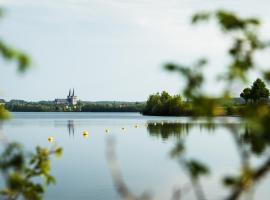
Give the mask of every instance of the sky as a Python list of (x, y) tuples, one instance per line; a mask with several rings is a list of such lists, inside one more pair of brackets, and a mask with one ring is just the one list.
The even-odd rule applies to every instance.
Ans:
[[(214, 75), (218, 73), (222, 73), (228, 61), (225, 52), (230, 43), (229, 39), (220, 33), (214, 24), (193, 27), (190, 23), (190, 18), (195, 12), (203, 10), (213, 10), (221, 8), (238, 12), (243, 16), (257, 16), (261, 18), (263, 23), (261, 34), (267, 37), (270, 29), (270, 2), (266, 0), (205, 0), (201, 1), (197, 0), (38, 0), (0, 0), (0, 5), (5, 11), (5, 15), (0, 21), (0, 38), (7, 43), (28, 53), (32, 60), (31, 69), (24, 74), (18, 74), (14, 64), (0, 59), (0, 98), (9, 99), (22, 99), (31, 101), (46, 100), (53, 100), (57, 98), (65, 98), (70, 88), (75, 88), (75, 92), (79, 99), (90, 101), (145, 101), (150, 94), (165, 90), (173, 94), (180, 92), (185, 82), (176, 75), (164, 71), (162, 67), (165, 63), (171, 62), (188, 65), (194, 63), (198, 58), (205, 57), (209, 59), (209, 67), (206, 72), (207, 83), (203, 88), (210, 93), (217, 94), (221, 89), (220, 84), (215, 82)], [(236, 96), (242, 88), (243, 85), (235, 85), (234, 92)]]

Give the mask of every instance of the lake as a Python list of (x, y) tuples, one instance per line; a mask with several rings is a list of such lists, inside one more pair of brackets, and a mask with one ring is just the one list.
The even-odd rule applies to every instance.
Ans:
[[(202, 119), (194, 121), (187, 117), (162, 117), (142, 116), (137, 113), (13, 113), (13, 118), (2, 125), (2, 131), (9, 140), (19, 142), (30, 152), (38, 145), (45, 147), (52, 147), (55, 143), (63, 148), (63, 155), (59, 159), (53, 158), (52, 163), (52, 175), (57, 179), (57, 184), (48, 187), (44, 199), (49, 200), (117, 200), (121, 199), (115, 188), (110, 169), (110, 164), (106, 158), (107, 141), (113, 138), (115, 142), (115, 151), (123, 179), (128, 187), (134, 194), (139, 195), (146, 191), (153, 195), (154, 199), (160, 200), (171, 199), (172, 191), (181, 188), (182, 199), (196, 199), (190, 183), (190, 178), (178, 159), (172, 157), (170, 153), (179, 141), (185, 142), (185, 159), (195, 159), (207, 164), (212, 172), (200, 180), (203, 189), (208, 199), (224, 199), (231, 191), (223, 186), (222, 181), (223, 176), (237, 173), (241, 165), (238, 148), (231, 133), (225, 125), (229, 124), (234, 127), (241, 128), (241, 119), (231, 117), (215, 118), (213, 126), (206, 125), (206, 120)], [(270, 195), (270, 180), (269, 175), (262, 179), (253, 192), (254, 199), (268, 200)], [(259, 166), (264, 159), (264, 155), (258, 156), (253, 155), (250, 160), (254, 166)], [(84, 130), (89, 132), (88, 138), (81, 135)], [(51, 143), (47, 142), (50, 136), (56, 140)], [(243, 196), (244, 200), (248, 196)], [(105, 129), (109, 130), (106, 134)]]

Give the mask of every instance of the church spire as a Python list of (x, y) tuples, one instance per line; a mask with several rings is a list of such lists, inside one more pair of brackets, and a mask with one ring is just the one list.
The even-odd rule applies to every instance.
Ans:
[(69, 89), (69, 92), (68, 97), (72, 96), (71, 95), (71, 89)]

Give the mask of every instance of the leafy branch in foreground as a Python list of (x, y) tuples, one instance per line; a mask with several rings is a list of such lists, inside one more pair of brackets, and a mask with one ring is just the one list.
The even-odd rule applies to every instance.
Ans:
[[(3, 176), (6, 183), (5, 188), (0, 190), (0, 197), (7, 200), (13, 200), (22, 198), (26, 200), (38, 200), (42, 199), (42, 195), (45, 191), (45, 186), (55, 183), (55, 179), (50, 173), (51, 164), (50, 157), (54, 155), (58, 157), (62, 155), (62, 149), (56, 146), (49, 150), (46, 148), (36, 147), (35, 153), (30, 154), (26, 154), (21, 146), (17, 143), (11, 143), (6, 146), (5, 149), (0, 158), (0, 170)], [(37, 178), (43, 177), (45, 185)]]
[(0, 41), (0, 53), (2, 54), (3, 58), (9, 61), (15, 61), (17, 64), (18, 68), (17, 68), (19, 72), (24, 72), (29, 68), (30, 64), (30, 58), (24, 53), (18, 50), (13, 48), (6, 44), (2, 41)]
[[(180, 65), (172, 63), (165, 65), (165, 69), (169, 71), (178, 73), (182, 79), (186, 82), (183, 92), (184, 95), (192, 104), (193, 117), (204, 116), (208, 117), (210, 125), (212, 117), (219, 111), (220, 101), (230, 99), (233, 83), (240, 81), (246, 83), (248, 79), (248, 72), (258, 72), (270, 82), (270, 71), (265, 71), (258, 69), (254, 58), (256, 54), (269, 47), (269, 42), (261, 40), (258, 33), (260, 22), (257, 18), (244, 18), (239, 16), (234, 13), (222, 10), (214, 12), (203, 12), (194, 15), (192, 19), (193, 24), (212, 19), (216, 20), (221, 31), (230, 36), (232, 43), (228, 50), (228, 54), (231, 59), (226, 68), (225, 74), (221, 74), (222, 79), (218, 79), (224, 82), (226, 87), (222, 92), (220, 98), (205, 95), (202, 88), (204, 84), (204, 77), (202, 69), (207, 63), (206, 59), (201, 59), (190, 66)], [(259, 104), (245, 106), (241, 112), (241, 116), (246, 129), (236, 129), (230, 124), (224, 125), (232, 134), (233, 139), (236, 141), (236, 146), (239, 151), (241, 166), (234, 176), (224, 176), (223, 183), (230, 188), (230, 192), (225, 199), (232, 200), (239, 199), (243, 193), (250, 191), (270, 170), (270, 157), (264, 154), (266, 157), (265, 162), (258, 166), (254, 167), (250, 164), (250, 156), (261, 156), (265, 153), (269, 146), (270, 142), (269, 126), (270, 116), (270, 110), (269, 105), (258, 103)], [(177, 158), (179, 162), (188, 173), (198, 200), (204, 200), (206, 197), (199, 183), (200, 176), (210, 173), (209, 167), (195, 159), (189, 160), (184, 157), (185, 143), (180, 137), (177, 144), (171, 152), (172, 157)], [(107, 155), (111, 168), (112, 176), (118, 192), (123, 199), (133, 200), (136, 199), (143, 199), (132, 194), (123, 180), (117, 163), (115, 153), (110, 142)], [(181, 189), (177, 194), (173, 195), (173, 199), (181, 199)], [(265, 96), (269, 96), (268, 91)]]
[[(265, 71), (258, 69), (254, 58), (256, 54), (269, 47), (269, 42), (261, 40), (258, 33), (258, 28), (261, 22), (256, 18), (244, 18), (240, 17), (234, 13), (222, 10), (214, 12), (202, 12), (194, 15), (192, 19), (193, 24), (214, 19), (217, 21), (219, 27), (225, 34), (230, 36), (233, 42), (229, 48), (228, 54), (231, 59), (221, 80), (225, 83), (226, 87), (222, 93), (220, 100), (224, 100), (230, 97), (232, 89), (232, 84), (237, 81), (246, 82), (248, 79), (247, 72), (258, 72), (269, 81), (269, 71)], [(181, 77), (185, 79), (186, 84), (183, 90), (185, 97), (189, 99), (192, 103), (193, 109), (195, 116), (205, 116), (212, 117), (217, 109), (219, 104), (216, 99), (210, 96), (206, 96), (203, 92), (202, 87), (204, 82), (202, 70), (196, 66), (185, 66), (173, 64), (166, 64), (165, 69), (179, 73)], [(270, 110), (269, 106), (265, 104), (258, 104), (254, 105), (247, 105), (241, 112), (241, 117), (248, 125), (246, 133), (242, 134), (239, 131), (233, 134), (243, 139), (250, 145), (249, 154), (255, 154), (259, 151), (261, 155), (266, 149), (266, 147), (270, 140), (269, 132)], [(233, 177), (228, 177), (224, 179), (226, 184), (231, 186), (231, 194), (228, 195), (227, 199), (239, 199), (242, 193), (248, 190), (256, 184), (270, 169), (269, 157), (261, 167), (253, 169), (248, 162), (244, 162), (246, 158), (245, 154), (239, 153), (243, 161), (241, 169), (238, 176)], [(261, 98), (268, 98), (269, 92), (259, 78), (251, 89), (245, 89), (241, 96), (246, 99), (251, 99), (256, 102)], [(236, 143), (238, 148), (242, 148), (242, 143)]]
[[(56, 146), (51, 149), (36, 147), (35, 152), (30, 154), (26, 153), (21, 145), (17, 143), (8, 143), (3, 145), (2, 153), (0, 156), (0, 172), (3, 178), (5, 185), (3, 189), (0, 189), (0, 198), (6, 200), (14, 200), (18, 199), (33, 200), (41, 200), (42, 196), (45, 191), (45, 186), (55, 183), (54, 177), (50, 174), (51, 164), (50, 157), (54, 155), (58, 157), (62, 155), (62, 149)], [(4, 59), (8, 61), (12, 61), (16, 62), (17, 68), (19, 72), (25, 72), (29, 68), (30, 64), (30, 59), (25, 53), (11, 47), (2, 41), (0, 39), (0, 55)], [(2, 104), (0, 106), (0, 122), (5, 119), (9, 119), (9, 113)], [(4, 12), (0, 7), (0, 18)], [(44, 178), (44, 184), (38, 179), (42, 177)]]
[(151, 195), (147, 193), (142, 194), (140, 197), (139, 197), (135, 195), (131, 192), (126, 184), (123, 179), (120, 169), (115, 151), (115, 143), (113, 139), (111, 138), (109, 138), (107, 142), (107, 148), (106, 155), (109, 166), (111, 173), (113, 181), (117, 191), (121, 197), (122, 199), (129, 200), (149, 200), (153, 199)]
[[(0, 39), (0, 56), (4, 59), (8, 61), (13, 61), (16, 63), (18, 71), (22, 73), (26, 71), (30, 66), (31, 62), (29, 56), (25, 53), (21, 51), (11, 47), (5, 43), (5, 42)], [(3, 105), (0, 105), (0, 120), (4, 120), (9, 118), (9, 116), (8, 112)], [(4, 13), (2, 8), (0, 8), (0, 17), (2, 17)]]

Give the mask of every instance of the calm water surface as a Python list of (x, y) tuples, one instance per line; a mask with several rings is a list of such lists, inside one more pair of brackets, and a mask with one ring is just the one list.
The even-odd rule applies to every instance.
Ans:
[[(61, 159), (53, 159), (52, 166), (52, 174), (57, 179), (57, 184), (49, 187), (45, 195), (45, 200), (121, 200), (113, 184), (106, 157), (106, 142), (109, 137), (114, 137), (116, 144), (116, 153), (123, 177), (131, 191), (138, 195), (147, 190), (158, 200), (170, 199), (173, 190), (181, 187), (187, 190), (183, 195), (183, 199), (195, 199), (193, 192), (189, 188), (189, 181), (188, 177), (177, 161), (171, 158), (169, 153), (179, 139), (179, 130), (185, 139), (186, 147), (186, 157), (200, 160), (208, 165), (211, 170), (211, 175), (202, 179), (202, 185), (209, 199), (222, 199), (229, 191), (222, 186), (221, 177), (227, 174), (234, 174), (239, 170), (240, 162), (237, 149), (231, 135), (223, 125), (225, 119), (227, 123), (238, 124), (240, 120), (236, 118), (219, 118), (215, 119), (216, 129), (207, 128), (203, 127), (204, 120), (199, 120), (191, 123), (190, 118), (180, 117), (148, 117), (135, 113), (13, 113), (13, 119), (3, 124), (2, 129), (9, 140), (20, 142), (30, 151), (38, 145), (49, 148), (54, 143), (48, 143), (47, 138), (53, 136), (56, 143), (64, 149)], [(262, 200), (268, 200), (270, 196), (270, 181), (268, 176), (256, 187), (255, 198)], [(84, 130), (89, 131), (89, 137), (85, 138), (81, 135)], [(260, 163), (260, 159), (254, 158), (254, 164)], [(109, 129), (109, 133), (105, 134), (105, 129)], [(133, 127), (138, 123), (138, 128)], [(171, 128), (169, 124), (174, 124)], [(122, 131), (123, 127), (127, 131)]]

